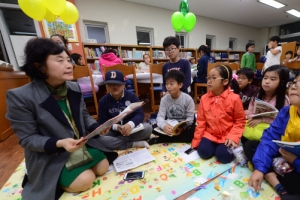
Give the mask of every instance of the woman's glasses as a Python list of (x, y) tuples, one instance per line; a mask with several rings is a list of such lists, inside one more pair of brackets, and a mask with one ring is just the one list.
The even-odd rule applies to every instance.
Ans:
[(288, 82), (286, 86), (287, 88), (291, 88), (294, 84), (296, 89), (297, 87), (298, 89), (298, 82), (300, 82), (300, 80), (296, 81), (290, 82)]

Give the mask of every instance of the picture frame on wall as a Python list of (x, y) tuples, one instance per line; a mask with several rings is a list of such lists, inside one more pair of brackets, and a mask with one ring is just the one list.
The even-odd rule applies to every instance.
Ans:
[(54, 22), (49, 22), (45, 20), (42, 21), (44, 32), (46, 37), (49, 38), (50, 38), (50, 36), (54, 34), (58, 34), (62, 35), (69, 40), (67, 41), (70, 42), (78, 42), (78, 37), (76, 28), (75, 24), (68, 25), (64, 23), (61, 19), (57, 18)]

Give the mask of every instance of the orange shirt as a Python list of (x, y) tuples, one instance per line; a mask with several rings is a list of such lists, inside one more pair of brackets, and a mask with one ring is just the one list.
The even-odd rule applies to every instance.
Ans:
[(239, 96), (231, 91), (228, 87), (220, 96), (216, 96), (210, 91), (206, 94), (202, 96), (198, 110), (197, 119), (197, 125), (191, 145), (194, 148), (198, 147), (202, 137), (204, 137), (216, 143), (224, 143), (227, 138), (233, 141), (238, 144), (243, 133), (246, 122), (245, 114), (242, 102)]

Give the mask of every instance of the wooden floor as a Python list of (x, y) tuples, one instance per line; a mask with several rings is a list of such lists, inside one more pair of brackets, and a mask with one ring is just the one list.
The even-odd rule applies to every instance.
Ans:
[[(19, 145), (17, 136), (13, 133), (12, 135), (2, 142), (0, 142), (0, 188), (4, 187), (3, 186), (24, 158), (24, 152), (23, 148)], [(150, 103), (146, 103), (143, 107), (145, 121), (149, 119), (150, 115), (153, 113), (149, 104)], [(198, 105), (197, 104), (195, 110), (197, 110)]]

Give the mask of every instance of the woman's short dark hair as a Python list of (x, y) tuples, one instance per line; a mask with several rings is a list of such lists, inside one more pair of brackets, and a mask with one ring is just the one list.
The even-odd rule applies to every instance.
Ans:
[(82, 56), (81, 55), (77, 53), (73, 53), (72, 55), (71, 53), (71, 56), (73, 60), (76, 65), (80, 65), (78, 62), (78, 61)]
[(180, 46), (180, 42), (177, 38), (173, 36), (168, 36), (170, 37), (166, 37), (163, 42), (163, 47), (166, 48), (172, 45), (174, 45), (178, 48)]
[(247, 52), (249, 47), (254, 46), (256, 45), (252, 42), (250, 42), (246, 44), (246, 52)]
[(111, 48), (106, 48), (108, 49), (104, 49), (106, 50), (102, 53), (104, 54), (111, 53), (115, 53), (113, 54), (117, 55), (115, 50)]
[(69, 52), (62, 46), (49, 39), (45, 38), (36, 38), (29, 40), (26, 45), (24, 50), (25, 56), (25, 61), (23, 66), (22, 67), (27, 75), (32, 78), (35, 79), (46, 79), (48, 78), (46, 74), (44, 73), (42, 69), (48, 66), (46, 66), (46, 62), (49, 55), (56, 55), (60, 54), (64, 51), (70, 56)]
[(63, 35), (58, 34), (54, 34), (52, 35), (51, 35), (50, 39), (55, 36), (59, 37), (63, 42), (66, 48), (68, 45), (68, 39), (63, 36)]

